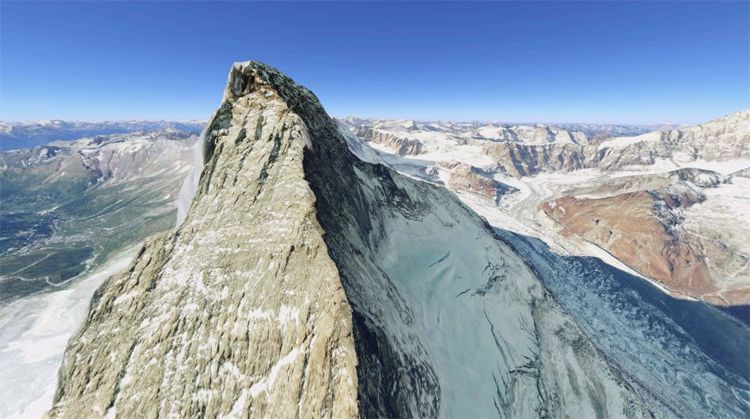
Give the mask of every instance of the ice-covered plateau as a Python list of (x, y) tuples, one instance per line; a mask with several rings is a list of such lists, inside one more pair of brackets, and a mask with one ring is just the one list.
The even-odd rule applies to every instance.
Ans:
[[(668, 417), (707, 414), (736, 416), (747, 414), (747, 380), (708, 356), (669, 319), (646, 313), (663, 335), (654, 340), (650, 330), (633, 330), (613, 347), (597, 347), (574, 319), (540, 283), (540, 267), (531, 264), (447, 189), (406, 177), (380, 164), (365, 163), (353, 155), (335, 123), (310, 91), (263, 63), (247, 62), (232, 66), (223, 100), (205, 132), (204, 166), (186, 218), (176, 229), (148, 240), (127, 270), (109, 279), (96, 293), (84, 325), (68, 345), (50, 417), (138, 416), (263, 417)], [(661, 394), (645, 384), (665, 382), (659, 368), (625, 368), (611, 356), (625, 350), (636, 358), (639, 339), (665, 349), (675, 387)]]

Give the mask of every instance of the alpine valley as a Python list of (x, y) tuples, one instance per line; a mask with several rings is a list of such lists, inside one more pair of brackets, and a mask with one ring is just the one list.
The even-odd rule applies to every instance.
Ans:
[[(693, 127), (572, 124), (530, 124), (330, 118), (314, 94), (265, 63), (244, 62), (232, 65), (220, 106), (204, 127), (202, 123), (2, 123), (15, 149), (0, 153), (2, 192), (0, 258), (0, 417), (380, 417), (741, 418), (750, 416), (750, 109)], [(63, 140), (39, 145), (40, 138)]]

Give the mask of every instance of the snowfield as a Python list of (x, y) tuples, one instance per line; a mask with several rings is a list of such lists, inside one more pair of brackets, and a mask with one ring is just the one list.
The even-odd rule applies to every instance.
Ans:
[(31, 296), (0, 307), (0, 417), (7, 419), (30, 419), (42, 417), (52, 406), (52, 401), (57, 385), (57, 375), (68, 340), (79, 328), (88, 311), (90, 301), (97, 288), (109, 277), (125, 269), (132, 260), (136, 249), (131, 249), (114, 257), (90, 275), (76, 280), (69, 288)]

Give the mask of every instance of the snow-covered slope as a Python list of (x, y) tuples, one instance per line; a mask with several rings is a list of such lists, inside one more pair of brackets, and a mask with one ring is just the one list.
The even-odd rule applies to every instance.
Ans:
[(696, 161), (727, 161), (737, 159), (750, 159), (750, 110), (744, 110), (694, 127), (657, 131), (634, 137), (625, 137), (605, 140), (597, 145), (594, 153), (596, 164), (604, 168), (620, 168), (630, 165), (640, 164), (651, 165), (661, 160), (671, 160), (681, 164)]
[(90, 301), (97, 288), (109, 277), (125, 269), (132, 259), (134, 248), (114, 257), (90, 273), (81, 275), (71, 287), (52, 292), (40, 293), (0, 305), (0, 382), (0, 417), (7, 419), (32, 419), (41, 418), (51, 408), (57, 384), (58, 372), (68, 340), (79, 328), (86, 316)]
[(520, 142), (526, 144), (542, 144), (557, 143), (588, 144), (588, 139), (585, 133), (578, 131), (568, 131), (560, 128), (544, 126), (545, 125), (536, 126), (510, 125), (512, 126), (496, 125), (485, 125), (477, 128), (466, 134), (467, 137), (484, 139), (496, 141), (507, 141)]
[[(669, 407), (666, 417), (746, 417), (750, 408), (748, 395), (750, 374), (747, 348), (750, 343), (750, 330), (747, 325), (710, 306), (698, 302), (675, 298), (649, 282), (654, 280), (640, 275), (600, 248), (588, 242), (558, 234), (559, 226), (540, 210), (540, 204), (569, 192), (593, 196), (608, 196), (632, 189), (668, 188), (680, 182), (688, 182), (696, 188), (706, 188), (707, 200), (688, 209), (697, 208), (717, 199), (716, 195), (725, 196), (721, 204), (711, 206), (717, 210), (738, 194), (736, 188), (726, 195), (725, 186), (733, 185), (722, 175), (690, 168), (664, 174), (675, 165), (648, 168), (658, 172), (610, 172), (588, 169), (562, 174), (543, 174), (515, 179), (496, 173), (496, 178), (517, 189), (496, 202), (474, 191), (456, 189), (458, 196), (496, 227), (496, 231), (525, 261), (557, 300), (582, 328), (588, 338), (613, 362), (623, 368), (626, 381), (637, 384), (648, 396)], [(410, 156), (399, 156), (372, 149), (345, 126), (343, 132), (352, 150), (364, 159), (382, 162), (418, 179), (431, 183), (443, 183), (450, 188), (454, 188), (443, 173), (447, 168), (437, 162)], [(743, 223), (725, 223), (715, 227), (742, 229)], [(612, 214), (616, 216), (628, 208), (619, 208)], [(736, 246), (736, 239), (724, 241), (731, 246)], [(687, 223), (698, 221), (688, 214)], [(744, 234), (736, 231), (729, 238)], [(729, 247), (735, 252), (742, 248)]]

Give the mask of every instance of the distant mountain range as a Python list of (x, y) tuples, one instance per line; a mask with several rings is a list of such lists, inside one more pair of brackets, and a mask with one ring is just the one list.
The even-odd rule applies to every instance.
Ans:
[(568, 132), (577, 137), (585, 136), (587, 142), (597, 142), (604, 138), (624, 136), (634, 136), (657, 130), (678, 128), (680, 125), (670, 124), (606, 124), (584, 123), (561, 123), (515, 122), (511, 123), (499, 122), (465, 121), (421, 121), (405, 119), (360, 118), (355, 116), (350, 116), (343, 118), (337, 118), (339, 123), (351, 126), (375, 126), (391, 130), (395, 129), (435, 131), (459, 133), (480, 137), (500, 139), (500, 138), (509, 139), (518, 133), (521, 138), (528, 139), (541, 135), (554, 137), (556, 134)]
[[(7, 150), (33, 147), (55, 141), (73, 140), (89, 136), (119, 134), (135, 132), (168, 131), (173, 130), (187, 132), (200, 133), (207, 121), (195, 120), (176, 121), (168, 120), (138, 121), (82, 121), (40, 120), (36, 121), (10, 122), (0, 121), (0, 150)], [(559, 133), (571, 132), (578, 136), (584, 135), (587, 141), (594, 142), (609, 137), (638, 135), (658, 129), (674, 128), (674, 125), (591, 124), (583, 123), (542, 124), (538, 123), (509, 124), (478, 122), (465, 122), (386, 120), (376, 120), (347, 117), (338, 120), (351, 125), (371, 125), (377, 121), (386, 124), (412, 124), (416, 127), (439, 130), (475, 130), (478, 136), (485, 135), (497, 127), (497, 132), (489, 135), (500, 135), (516, 129), (537, 133), (537, 135), (555, 135)]]
[(85, 137), (100, 135), (121, 134), (135, 132), (164, 131), (178, 131), (198, 133), (203, 129), (205, 121), (190, 120), (186, 121), (103, 121), (97, 122), (77, 121), (44, 120), (28, 122), (8, 122), (0, 121), (0, 150), (7, 150), (32, 147), (60, 140), (73, 140)]
[[(3, 187), (0, 205), (0, 302), (10, 300), (43, 290), (54, 289), (74, 277), (96, 267), (114, 252), (139, 242), (154, 232), (173, 227), (176, 193), (192, 161), (192, 147), (198, 135), (175, 131), (103, 135), (72, 141), (59, 141), (32, 148), (0, 152), (0, 183)], [(46, 263), (32, 263), (43, 259)]]

